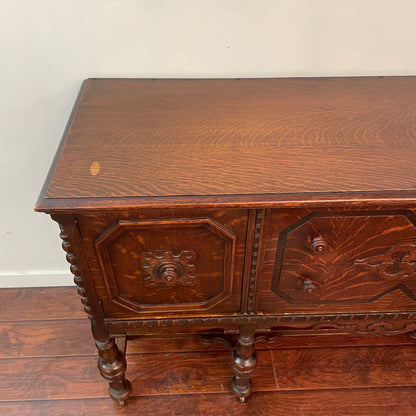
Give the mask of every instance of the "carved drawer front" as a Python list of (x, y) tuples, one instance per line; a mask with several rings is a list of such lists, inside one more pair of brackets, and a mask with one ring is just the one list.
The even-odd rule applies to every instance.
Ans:
[[(244, 244), (245, 234), (239, 236), (239, 232), (246, 229), (246, 217), (235, 219), (230, 228), (210, 217), (196, 218), (164, 218), (120, 219), (103, 227), (98, 223), (93, 227), (103, 231), (91, 239), (91, 248), (96, 252), (90, 256), (90, 269), (106, 317), (131, 317), (141, 313), (156, 314), (154, 313), (187, 312), (192, 313), (208, 311), (221, 312), (235, 312), (240, 310), (241, 297), (240, 292), (244, 255), (240, 247)], [(91, 250), (85, 242), (86, 250)]]
[(337, 310), (341, 305), (345, 311), (345, 304), (352, 310), (368, 310), (378, 304), (381, 308), (390, 310), (404, 303), (412, 309), (416, 309), (416, 217), (411, 211), (395, 212), (379, 212), (309, 213), (283, 229), (279, 233), (274, 252), (274, 263), (270, 281), (269, 292), (264, 294), (265, 305), (267, 309), (273, 308), (273, 300), (279, 300), (274, 304), (277, 309), (312, 307), (313, 311)]

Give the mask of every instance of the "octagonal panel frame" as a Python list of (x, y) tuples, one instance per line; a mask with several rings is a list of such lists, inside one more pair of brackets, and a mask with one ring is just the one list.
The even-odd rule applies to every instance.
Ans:
[[(273, 274), (271, 284), (271, 291), (292, 305), (298, 304), (288, 295), (279, 289), (279, 285), (285, 250), (287, 236), (292, 232), (298, 229), (310, 221), (315, 218), (352, 217), (366, 216), (371, 217), (393, 216), (404, 217), (416, 231), (416, 215), (410, 210), (403, 210), (357, 211), (347, 211), (325, 212), (314, 211), (303, 217), (280, 232), (277, 245)], [(371, 298), (358, 303), (371, 303), (396, 290), (400, 290), (413, 301), (416, 300), (409, 295), (409, 291), (404, 284), (399, 284), (386, 291), (378, 294)], [(324, 304), (342, 304), (342, 301), (328, 301)], [(309, 300), (307, 304), (313, 304)]]
[[(154, 219), (132, 220), (119, 220), (106, 229), (94, 242), (95, 247), (107, 293), (110, 301), (126, 309), (136, 312), (184, 312), (188, 311), (199, 312), (203, 312), (211, 309), (232, 296), (235, 255), (236, 236), (233, 232), (221, 224), (211, 218), (204, 217), (202, 218), (176, 218)], [(120, 294), (107, 246), (108, 243), (114, 240), (127, 230), (145, 228), (149, 229), (154, 227), (160, 228), (185, 227), (203, 227), (217, 237), (223, 240), (225, 244), (222, 282), (223, 280), (222, 291), (202, 302), (179, 303), (177, 304), (140, 304), (136, 300), (123, 296)]]

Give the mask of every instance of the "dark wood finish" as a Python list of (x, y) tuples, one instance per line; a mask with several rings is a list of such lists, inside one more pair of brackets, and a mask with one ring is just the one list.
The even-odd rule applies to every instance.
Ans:
[[(63, 148), (45, 194), (47, 199), (64, 198), (93, 198), (221, 195), (292, 194), (302, 192), (413, 191), (416, 172), (413, 155), (416, 148), (414, 106), (416, 80), (411, 77), (385, 77), (363, 78), (349, 78), (238, 80), (113, 80), (91, 79), (86, 82)], [(102, 201), (102, 208), (108, 208), (108, 202)]]
[[(100, 301), (96, 294), (93, 282), (89, 278), (89, 274), (87, 262), (81, 246), (78, 221), (70, 217), (61, 217), (58, 223), (60, 230), (60, 237), (62, 240), (62, 247), (66, 254), (66, 258), (70, 266), (70, 270), (74, 277), (74, 282), (78, 288), (78, 293), (81, 297), (81, 302), (84, 306), (84, 309), (91, 323), (91, 328), (94, 338), (101, 343), (105, 344), (110, 341), (110, 336), (105, 324)], [(58, 220), (58, 219), (52, 215), (53, 220)]]
[[(255, 344), (259, 357), (259, 367), (253, 374), (253, 392), (244, 404), (240, 404), (231, 397), (229, 381), (233, 371), (227, 364), (229, 357), (228, 349), (221, 343), (203, 344), (196, 337), (185, 334), (169, 338), (142, 337), (128, 343), (128, 357), (133, 390), (128, 406), (122, 408), (108, 399), (104, 385), (99, 382), (93, 343), (90, 338), (87, 318), (71, 319), (67, 312), (75, 307), (81, 311), (75, 288), (46, 288), (42, 289), (1, 289), (2, 309), (0, 316), (1, 350), (12, 354), (0, 356), (0, 416), (114, 415), (139, 413), (147, 416), (196, 414), (201, 415), (228, 414), (249, 415), (354, 416), (369, 416), (412, 415), (416, 412), (413, 397), (416, 383), (414, 375), (414, 339), (404, 335), (388, 337), (336, 335), (322, 336), (278, 336), (271, 345), (260, 340)], [(39, 302), (41, 296), (61, 300), (48, 308), (54, 319), (45, 317), (35, 320), (36, 316), (41, 316), (45, 305)], [(14, 308), (16, 296), (25, 300), (21, 305), (22, 314), (16, 315)], [(68, 331), (65, 337), (61, 331), (64, 327)]]
[[(37, 357), (57, 354), (72, 355), (75, 350), (78, 356), (95, 354), (95, 348), (92, 340), (87, 338), (87, 334), (90, 334), (90, 328), (86, 319), (69, 319), (68, 317), (55, 320), (45, 320), (41, 318), (34, 321), (18, 321), (4, 322), (2, 317), (0, 339), (0, 358)], [(74, 299), (73, 293), (75, 289), (71, 288), (71, 294), (64, 299)], [(59, 297), (59, 289), (55, 292), (50, 290), (48, 291)], [(32, 311), (35, 315), (39, 307), (39, 303)], [(78, 303), (80, 299), (76, 299)]]
[(242, 206), (249, 208), (284, 207), (337, 207), (341, 205), (348, 207), (359, 205), (373, 206), (377, 208), (384, 204), (388, 197), (390, 206), (403, 207), (414, 206), (415, 202), (414, 191), (393, 191), (389, 192), (383, 191), (367, 192), (324, 193), (262, 194), (255, 194), (248, 197), (243, 195), (211, 196), (158, 197), (140, 198), (92, 198), (72, 199), (66, 198), (42, 199), (36, 206), (36, 212), (67, 212), (73, 209), (81, 211), (94, 211), (98, 209), (109, 210), (114, 209), (135, 210), (139, 207), (148, 208), (171, 208), (175, 207), (198, 208), (202, 206), (206, 208), (238, 208)]
[(249, 395), (252, 389), (252, 386), (250, 376), (256, 367), (257, 361), (257, 354), (254, 348), (255, 338), (255, 325), (248, 325), (240, 327), (238, 336), (236, 346), (232, 354), (232, 363), (233, 369), (236, 374), (232, 381), (232, 389), (239, 398), (240, 402), (244, 402)]
[(330, 391), (300, 391), (266, 392), (252, 397), (247, 403), (241, 404), (223, 394), (207, 394), (175, 396), (132, 397), (130, 401), (131, 405), (124, 408), (117, 408), (111, 403), (102, 399), (56, 400), (50, 401), (14, 402), (0, 403), (0, 416), (74, 416), (85, 415), (92, 416), (115, 415), (127, 415), (136, 416), (138, 407), (141, 415), (150, 416), (185, 416), (190, 415), (213, 416), (217, 415), (219, 410), (224, 414), (236, 416), (274, 416), (289, 415), (312, 416), (408, 416), (416, 413), (416, 406), (414, 402), (414, 387), (394, 389), (350, 389)]
[[(319, 389), (334, 390), (369, 388), (367, 389), (416, 386), (415, 369), (414, 345), (381, 347), (357, 347), (353, 344), (346, 347), (285, 348), (274, 350), (259, 349), (257, 353), (258, 357), (258, 366), (252, 374), (253, 396), (266, 391), (309, 391)], [(132, 382), (132, 397), (139, 397), (182, 394), (190, 395), (197, 394), (222, 393), (226, 396), (231, 394), (230, 380), (232, 376), (232, 370), (229, 364), (229, 351), (217, 350), (212, 351), (184, 350), (175, 353), (155, 354), (148, 350), (143, 354), (128, 354), (129, 366), (127, 373)], [(80, 398), (107, 398), (107, 392), (96, 369), (96, 361), (93, 355), (79, 357), (75, 355), (6, 359), (0, 359), (1, 374), (0, 385), (2, 390), (1, 401), (52, 400)], [(81, 375), (79, 367), (84, 368)]]
[(98, 362), (98, 366), (100, 373), (109, 383), (109, 391), (110, 397), (119, 402), (120, 405), (124, 405), (126, 400), (130, 394), (131, 390), (131, 382), (125, 378), (125, 374), (127, 365), (124, 353), (120, 351), (114, 339), (110, 339), (106, 344), (99, 341), (96, 341), (99, 357)]
[[(319, 211), (301, 210), (272, 210), (268, 217), (267, 234), (264, 239), (265, 243), (265, 257), (261, 273), (258, 310), (267, 313), (276, 313), (284, 311), (305, 313), (309, 311), (331, 313), (345, 312), (390, 311), (416, 311), (415, 251), (416, 247), (416, 217), (413, 210), (389, 210), (370, 211), (361, 209), (349, 210), (320, 209)], [(315, 251), (316, 247), (325, 247), (321, 250)]]
[[(201, 336), (205, 343), (220, 341), (232, 350), (232, 367), (236, 374), (231, 387), (241, 401), (245, 400), (259, 375), (284, 390), (285, 380), (278, 377), (279, 369), (286, 364), (288, 375), (293, 356), (259, 350), (257, 370), (255, 345), (276, 344), (282, 334), (325, 334), (396, 335), (416, 332), (416, 106), (416, 77), (232, 80), (134, 80), (92, 79), (85, 82), (36, 209), (50, 214), (60, 224), (63, 246), (98, 348), (100, 373), (110, 382), (110, 396), (124, 404), (131, 387), (125, 378), (126, 358), (114, 338)], [(299, 348), (300, 359), (316, 363), (303, 373), (314, 380), (311, 388), (329, 388), (336, 380), (326, 374), (321, 384), (318, 373), (333, 363), (328, 358), (351, 361), (340, 348), (320, 358)], [(134, 357), (127, 354), (134, 397), (136, 375), (141, 371)], [(160, 362), (158, 369), (147, 372), (158, 383), (161, 366), (179, 365), (176, 356)], [(393, 367), (396, 356), (387, 359), (374, 347), (374, 362)], [(411, 366), (411, 347), (403, 346), (399, 352)], [(221, 370), (224, 378), (231, 377), (231, 368)], [(366, 376), (373, 387), (377, 385), (370, 371)], [(294, 387), (302, 389), (300, 375)], [(210, 361), (207, 344), (204, 359)], [(351, 354), (361, 357), (360, 349)], [(194, 369), (200, 368), (192, 358)]]
[[(62, 318), (57, 320), (15, 321), (1, 323), (0, 344), (0, 358), (37, 357), (63, 355), (73, 355), (75, 350), (77, 356), (94, 354), (96, 350), (93, 341), (89, 338), (90, 330), (88, 323), (85, 319), (76, 319)], [(182, 333), (178, 335), (166, 334), (164, 338), (160, 335), (156, 337), (143, 337), (129, 344), (129, 354), (140, 354), (150, 351), (154, 353), (164, 353), (179, 352), (185, 350), (212, 351), (227, 349), (220, 343), (214, 343), (206, 344), (202, 343), (195, 334)], [(271, 343), (266, 343), (258, 336), (256, 340), (256, 349), (271, 348), (315, 348), (327, 346), (349, 346), (357, 340), (351, 335), (333, 333), (331, 336), (279, 336)], [(361, 336), (359, 341), (361, 346), (392, 345), (411, 345), (415, 343), (409, 336), (403, 334), (389, 337), (371, 336)], [(65, 297), (65, 303), (69, 300), (80, 302), (73, 293)], [(293, 335), (293, 331), (280, 331), (278, 334)], [(53, 292), (55, 288), (48, 291), (59, 296), (59, 291)], [(35, 308), (32, 313), (37, 313)], [(72, 287), (70, 292), (74, 292)]]
[[(83, 237), (82, 244), (89, 259), (89, 270), (106, 316), (128, 318), (137, 316), (137, 312), (151, 314), (180, 312), (205, 313), (208, 309), (214, 313), (235, 312), (240, 311), (240, 303), (247, 225), (247, 210), (186, 210), (134, 211), (84, 215), (78, 218), (78, 224)], [(171, 285), (161, 284), (150, 284), (154, 267), (161, 267), (166, 258), (156, 258), (165, 252), (177, 255), (184, 251), (192, 251), (194, 258), (190, 262), (185, 256), (174, 261), (186, 274), (188, 263), (192, 263), (192, 284), (184, 284), (182, 280)], [(142, 266), (148, 262), (150, 273)], [(148, 261), (144, 262), (144, 254), (150, 256)], [(214, 258), (209, 253), (217, 253)]]
[[(121, 317), (136, 317), (138, 312), (161, 313), (193, 311), (200, 312), (238, 312), (240, 308), (240, 299), (244, 261), (245, 234), (247, 227), (247, 210), (215, 211), (171, 211), (133, 212), (120, 212), (104, 215), (91, 215), (80, 217), (78, 221), (83, 237), (83, 247), (90, 259), (90, 272), (106, 315)], [(164, 265), (163, 253), (172, 260), (174, 254), (178, 256), (174, 263), (184, 272), (184, 279), (190, 272), (192, 284), (186, 284), (186, 280), (180, 280), (168, 285), (161, 283), (157, 284), (157, 268)], [(193, 259), (187, 259), (185, 255), (180, 258), (180, 252), (191, 252)], [(144, 262), (143, 255), (148, 255), (149, 259)], [(143, 269), (143, 265), (149, 265), (149, 270)], [(216, 253), (214, 259), (209, 253)], [(189, 264), (193, 264), (188, 274)]]
[[(77, 318), (85, 318), (85, 314), (80, 307), (79, 300), (73, 297), (73, 287), (58, 287), (53, 289), (53, 293), (49, 288), (13, 288), (0, 290), (0, 301), (1, 309), (0, 318), (2, 322), (9, 321), (56, 320), (63, 320)], [(48, 305), (48, 308), (40, 308), (39, 305)]]

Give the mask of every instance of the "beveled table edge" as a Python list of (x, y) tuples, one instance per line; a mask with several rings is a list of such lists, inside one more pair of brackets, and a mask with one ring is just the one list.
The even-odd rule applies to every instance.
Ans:
[(341, 204), (345, 207), (350, 206), (370, 206), (374, 205), (383, 206), (416, 206), (416, 191), (411, 190), (393, 191), (355, 192), (309, 193), (288, 194), (222, 195), (212, 195), (194, 196), (190, 195), (157, 197), (71, 198), (41, 198), (35, 206), (35, 211), (48, 213), (73, 211), (118, 210), (124, 210), (148, 208), (202, 208), (261, 208), (284, 207), (329, 207)]

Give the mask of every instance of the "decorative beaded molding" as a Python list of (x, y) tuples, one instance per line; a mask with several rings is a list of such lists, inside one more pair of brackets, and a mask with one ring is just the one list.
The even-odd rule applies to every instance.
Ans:
[(89, 319), (94, 322), (94, 318), (92, 314), (92, 310), (89, 304), (85, 288), (84, 288), (82, 280), (80, 271), (76, 263), (76, 259), (72, 252), (72, 247), (68, 239), (68, 236), (64, 228), (61, 224), (58, 224), (61, 231), (59, 236), (62, 240), (62, 247), (66, 254), (66, 259), (70, 265), (70, 270), (74, 277), (74, 282), (77, 286), (77, 291), (81, 297), (81, 301), (84, 306), (84, 310), (87, 314)]
[(126, 321), (106, 322), (107, 327), (115, 333), (119, 329), (124, 331), (130, 329), (159, 326), (176, 327), (189, 326), (213, 326), (246, 325), (248, 324), (257, 325), (261, 328), (279, 327), (299, 329), (318, 332), (328, 329), (336, 329), (351, 333), (362, 334), (397, 334), (416, 330), (416, 312), (407, 312), (405, 313), (383, 313), (361, 314), (340, 314), (318, 315), (291, 315), (251, 316), (247, 315), (206, 318), (151, 319), (143, 319), (131, 321)]
[(254, 304), (254, 297), (255, 281), (257, 269), (259, 249), (260, 236), (262, 223), (263, 214), (261, 210), (258, 210), (256, 216), (255, 228), (253, 246), (251, 265), (250, 273), (248, 297), (247, 310), (249, 313), (253, 312)]

